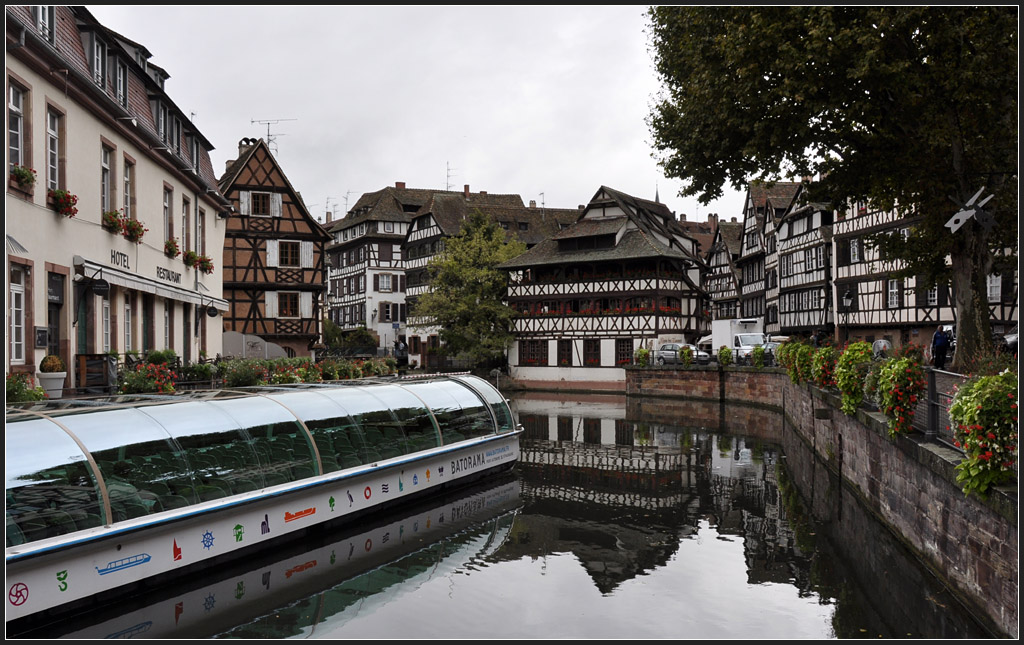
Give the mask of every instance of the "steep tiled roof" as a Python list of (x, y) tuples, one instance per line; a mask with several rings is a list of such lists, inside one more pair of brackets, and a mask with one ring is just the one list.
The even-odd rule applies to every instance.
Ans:
[(718, 225), (722, 240), (725, 244), (731, 256), (738, 255), (741, 251), (741, 246), (743, 230), (743, 223), (739, 222), (722, 222), (720, 221)]
[(630, 218), (623, 216), (586, 219), (580, 220), (570, 227), (554, 235), (553, 239), (564, 239), (618, 233), (628, 222)]
[(752, 181), (748, 187), (750, 198), (755, 207), (764, 207), (769, 198), (775, 208), (787, 208), (797, 193), (801, 185), (799, 182), (777, 182), (769, 184), (761, 181)]
[(515, 269), (546, 265), (636, 259), (656, 257), (666, 257), (687, 260), (688, 256), (678, 249), (668, 247), (653, 241), (642, 231), (635, 229), (627, 232), (616, 246), (607, 248), (567, 251), (559, 251), (558, 240), (548, 239), (538, 244), (524, 253), (502, 264), (498, 268)]

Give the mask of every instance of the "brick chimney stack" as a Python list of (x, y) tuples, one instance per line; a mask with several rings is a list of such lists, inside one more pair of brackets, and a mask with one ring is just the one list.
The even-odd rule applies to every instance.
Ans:
[(326, 221), (329, 225), (332, 221), (332, 212), (328, 211), (327, 213), (326, 211)]
[(536, 207), (536, 200), (530, 200), (529, 205), (529, 206), (531, 209), (535, 209)]
[(396, 180), (395, 185), (396, 189), (404, 189), (407, 187), (406, 186), (405, 182), (397, 181)]
[(468, 184), (464, 185), (464, 197), (468, 198), (470, 195), (470, 186), (471, 185)]

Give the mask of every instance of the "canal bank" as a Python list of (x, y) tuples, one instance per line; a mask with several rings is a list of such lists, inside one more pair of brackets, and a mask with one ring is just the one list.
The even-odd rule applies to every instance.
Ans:
[(642, 396), (645, 413), (670, 414), (685, 419), (685, 400), (730, 402), (730, 416), (744, 426), (743, 409), (763, 407), (782, 412), (782, 424), (753, 424), (746, 427), (783, 441), (790, 433), (801, 439), (860, 503), (982, 619), (990, 624), (995, 633), (1018, 637), (1018, 565), (1016, 488), (995, 490), (986, 498), (966, 497), (956, 483), (955, 467), (961, 457), (956, 451), (918, 435), (889, 439), (884, 416), (861, 408), (854, 417), (841, 413), (839, 396), (809, 384), (793, 385), (784, 370), (735, 367), (720, 369), (714, 366), (681, 370), (658, 368), (627, 368), (625, 388), (630, 406)]

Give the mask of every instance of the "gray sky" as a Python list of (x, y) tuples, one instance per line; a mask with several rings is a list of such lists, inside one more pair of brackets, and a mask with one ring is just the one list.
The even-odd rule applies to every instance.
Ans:
[(102, 24), (148, 48), (153, 63), (168, 71), (167, 94), (215, 146), (212, 157), (218, 175), (237, 154), (237, 142), (244, 137), (270, 137), (278, 161), (315, 216), (344, 212), (360, 195), (404, 180), (409, 188), (445, 188), (520, 194), (524, 200), (560, 209), (586, 203), (602, 184), (641, 198), (654, 199), (656, 188), (663, 203), (692, 221), (714, 211), (723, 217), (741, 217), (743, 194), (727, 188), (725, 198), (706, 206), (677, 194), (682, 183), (664, 178), (652, 157), (651, 137), (645, 121), (657, 84), (647, 46), (645, 6), (540, 7), (406, 6), (295, 7), (285, 12), (280, 4), (266, 7), (126, 6), (87, 6)]

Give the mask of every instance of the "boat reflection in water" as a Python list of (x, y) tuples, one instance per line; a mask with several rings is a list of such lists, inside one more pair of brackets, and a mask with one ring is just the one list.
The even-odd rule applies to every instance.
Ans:
[(303, 544), (304, 549), (294, 548), (286, 555), (263, 556), (196, 584), (180, 583), (172, 596), (132, 601), (133, 609), (123, 606), (111, 610), (108, 617), (92, 615), (50, 626), (24, 636), (78, 639), (138, 638), (207, 638), (214, 636), (253, 638), (313, 637), (338, 629), (350, 620), (369, 613), (433, 579), (443, 577), (485, 559), (505, 542), (521, 504), (519, 480), (507, 473), (481, 483), (376, 519), (356, 529), (311, 535)]

